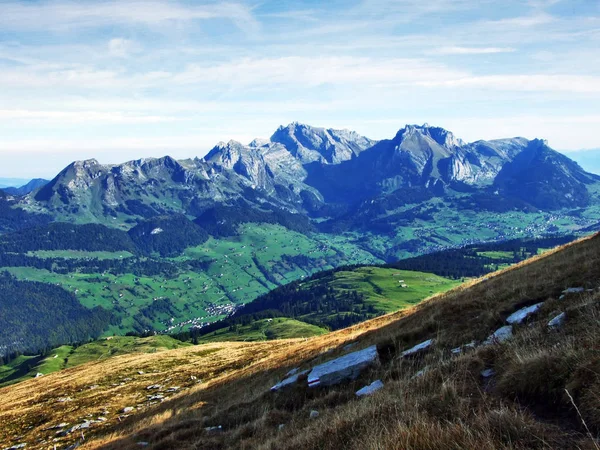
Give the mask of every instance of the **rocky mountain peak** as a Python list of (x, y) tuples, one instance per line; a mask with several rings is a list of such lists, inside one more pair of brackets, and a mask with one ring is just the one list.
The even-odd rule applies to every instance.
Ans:
[(454, 149), (465, 145), (465, 142), (458, 138), (451, 132), (441, 127), (430, 126), (427, 122), (422, 125), (408, 124), (403, 128), (398, 131), (395, 139), (403, 140), (410, 137), (418, 134), (418, 135), (429, 138), (438, 144), (448, 149)]
[(375, 141), (368, 139), (353, 131), (329, 129), (314, 127), (296, 122), (292, 123), (286, 126), (280, 126), (270, 139), (271, 143), (278, 143), (284, 146), (303, 164), (317, 161), (327, 164), (337, 164), (352, 159), (364, 150), (373, 146)]

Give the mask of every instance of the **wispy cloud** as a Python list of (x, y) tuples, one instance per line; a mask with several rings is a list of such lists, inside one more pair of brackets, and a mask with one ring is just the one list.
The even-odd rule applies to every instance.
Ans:
[(122, 25), (140, 24), (150, 26), (163, 25), (170, 22), (186, 22), (221, 18), (230, 20), (239, 27), (248, 31), (256, 32), (260, 26), (253, 15), (251, 9), (240, 3), (223, 2), (198, 5), (191, 5), (165, 0), (114, 0), (97, 2), (51, 1), (46, 0), (41, 2), (18, 2), (12, 1), (0, 3), (0, 27), (4, 30), (28, 30), (53, 29), (63, 30), (77, 28), (90, 28), (117, 24)]
[[(222, 139), (268, 136), (277, 125), (297, 120), (324, 126), (349, 126), (374, 138), (387, 138), (406, 122), (433, 122), (462, 131), (467, 138), (472, 127), (482, 138), (534, 130), (537, 136), (546, 136), (563, 147), (600, 147), (596, 122), (577, 119), (595, 113), (600, 96), (600, 60), (595, 57), (600, 46), (600, 9), (590, 1), (508, 0), (500, 6), (492, 0), (352, 0), (348, 2), (283, 2), (272, 0), (88, 0), (0, 0), (0, 152), (4, 166), (6, 152), (50, 150), (75, 156), (78, 148), (88, 156), (107, 148), (122, 159), (163, 152), (198, 155)], [(557, 110), (574, 121), (561, 123), (552, 118)]]
[(468, 55), (489, 54), (504, 53), (508, 53), (516, 51), (516, 49), (511, 47), (471, 47), (451, 46), (449, 47), (442, 47), (433, 51), (432, 53), (446, 55)]

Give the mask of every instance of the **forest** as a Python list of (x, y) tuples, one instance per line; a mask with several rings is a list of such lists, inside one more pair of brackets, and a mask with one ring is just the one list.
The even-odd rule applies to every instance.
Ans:
[(21, 353), (37, 352), (64, 344), (84, 342), (98, 337), (114, 321), (111, 313), (99, 307), (88, 309), (81, 305), (75, 296), (60, 287), (44, 283), (17, 280), (4, 271), (0, 276), (0, 302), (2, 306), (3, 326), (0, 330), (0, 355), (5, 361)]

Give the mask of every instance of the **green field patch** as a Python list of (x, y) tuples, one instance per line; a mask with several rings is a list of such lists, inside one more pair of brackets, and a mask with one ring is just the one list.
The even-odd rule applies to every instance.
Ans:
[(512, 260), (514, 256), (514, 252), (502, 251), (483, 251), (481, 252), (477, 252), (477, 255), (493, 259), (502, 259), (500, 260), (508, 259)]
[(377, 310), (385, 312), (392, 312), (418, 303), (424, 299), (437, 293), (446, 291), (460, 284), (460, 282), (428, 273), (373, 267), (364, 267), (349, 271), (335, 272), (335, 278), (329, 285), (338, 292), (349, 292), (354, 291), (364, 295), (364, 300), (367, 305), (373, 305)]
[(264, 319), (255, 321), (248, 325), (241, 325), (228, 328), (224, 328), (208, 335), (202, 337), (199, 341), (201, 343), (223, 341), (261, 341), (275, 339), (304, 338), (321, 335), (327, 333), (327, 329), (296, 320), (287, 318), (275, 318), (271, 319)]
[(51, 258), (78, 259), (95, 259), (102, 260), (123, 259), (133, 257), (134, 255), (127, 251), (112, 252), (104, 251), (90, 251), (68, 250), (38, 250), (26, 252), (27, 256), (33, 256), (46, 259)]

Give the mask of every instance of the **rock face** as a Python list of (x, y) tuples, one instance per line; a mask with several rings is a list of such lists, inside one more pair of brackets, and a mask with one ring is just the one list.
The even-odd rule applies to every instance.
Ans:
[(543, 304), (542, 302), (521, 309), (510, 315), (506, 320), (507, 323), (512, 324), (520, 324), (524, 321), (530, 316), (536, 313)]
[(376, 142), (364, 137), (353, 131), (328, 129), (313, 127), (294, 122), (285, 127), (281, 126), (271, 137), (270, 142), (281, 144), (287, 148), (289, 152), (303, 164), (318, 161), (327, 164), (335, 164), (352, 159), (366, 149), (372, 147)]
[(362, 370), (372, 365), (377, 364), (379, 359), (376, 346), (372, 346), (363, 350), (347, 354), (341, 357), (314, 367), (308, 375), (308, 387), (327, 386), (337, 384), (343, 381), (357, 378)]

